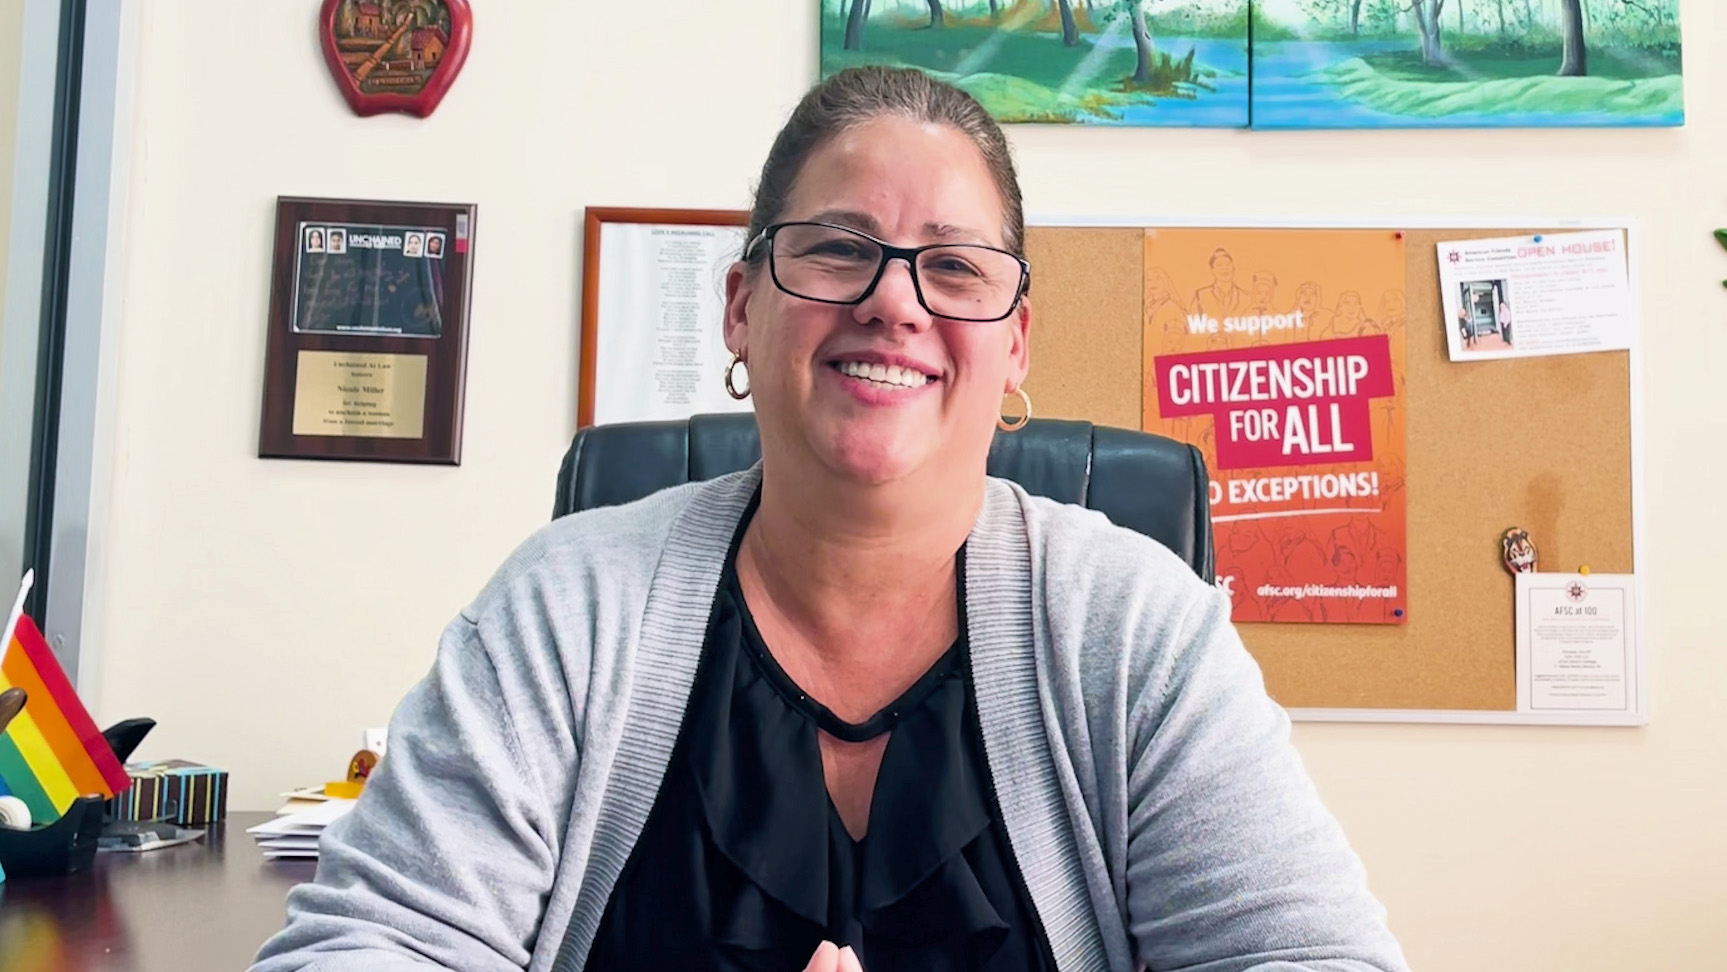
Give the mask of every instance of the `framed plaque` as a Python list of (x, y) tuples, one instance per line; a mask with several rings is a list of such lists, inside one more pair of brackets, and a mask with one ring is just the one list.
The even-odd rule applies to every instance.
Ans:
[(677, 419), (700, 413), (750, 411), (750, 401), (735, 401), (724, 391), (723, 372), (730, 358), (723, 341), (724, 278), (729, 267), (741, 256), (748, 219), (746, 212), (723, 210), (589, 208), (585, 212), (578, 427), (628, 421)]
[(332, 459), (459, 464), (476, 207), (472, 205), (278, 198), (259, 457)]

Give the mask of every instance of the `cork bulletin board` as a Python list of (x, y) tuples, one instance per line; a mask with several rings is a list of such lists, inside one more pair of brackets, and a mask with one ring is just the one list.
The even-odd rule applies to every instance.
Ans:
[[(1509, 526), (1525, 526), (1537, 540), (1543, 570), (1635, 573), (1639, 398), (1637, 351), (1453, 363), (1447, 358), (1435, 247), (1441, 241), (1616, 227), (1626, 234), (1633, 312), (1637, 311), (1636, 242), (1626, 223), (1555, 221), (1552, 225), (1374, 225), (1406, 233), (1408, 616), (1401, 625), (1239, 623), (1242, 638), (1264, 672), (1268, 692), (1297, 718), (1390, 721), (1521, 722), (1555, 721), (1516, 713), (1513, 581), (1500, 562), (1499, 537)], [(1140, 428), (1143, 387), (1144, 227), (1167, 222), (1094, 224), (1038, 218), (1028, 231), (1028, 255), (1033, 267), (1032, 368), (1026, 386), (1040, 417), (1071, 418), (1127, 428)]]

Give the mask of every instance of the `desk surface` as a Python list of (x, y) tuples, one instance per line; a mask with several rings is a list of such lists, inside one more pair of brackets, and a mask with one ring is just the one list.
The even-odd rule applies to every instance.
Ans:
[(314, 862), (266, 862), (245, 829), (273, 816), (267, 813), (231, 813), (225, 826), (213, 829), (199, 842), (138, 854), (99, 853), (92, 869), (66, 878), (9, 879), (0, 885), (0, 970), (38, 972), (108, 972), (112, 970), (199, 972), (204, 969), (237, 972), (246, 968), (263, 942), (284, 925), (286, 895), (293, 885), (312, 879)]

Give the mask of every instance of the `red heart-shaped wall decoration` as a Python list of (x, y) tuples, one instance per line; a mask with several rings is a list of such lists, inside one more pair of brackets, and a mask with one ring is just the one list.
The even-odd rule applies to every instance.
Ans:
[(471, 12), (466, 0), (323, 0), (318, 28), (325, 59), (352, 111), (363, 117), (393, 110), (427, 118), (435, 109), (461, 70), (471, 44)]

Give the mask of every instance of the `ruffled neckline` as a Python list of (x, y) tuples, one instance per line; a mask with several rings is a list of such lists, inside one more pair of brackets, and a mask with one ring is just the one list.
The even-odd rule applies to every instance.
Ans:
[[(1009, 926), (991, 902), (964, 851), (992, 826), (978, 769), (965, 744), (969, 678), (963, 616), (960, 640), (901, 697), (864, 723), (846, 723), (799, 688), (773, 658), (753, 624), (733, 567), (727, 564), (710, 644), (736, 647), (716, 659), (717, 686), (690, 715), (695, 726), (718, 728), (690, 736), (689, 764), (712, 843), (750, 882), (724, 915), (714, 914), (716, 940), (747, 950), (776, 950), (787, 938), (786, 920), (815, 924), (831, 937), (868, 936), (871, 946), (899, 949), (951, 943), (966, 966), (973, 967), (1006, 940)], [(863, 741), (889, 731), (863, 841), (852, 841), (832, 804), (822, 773), (818, 729), (849, 741)]]

